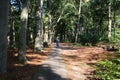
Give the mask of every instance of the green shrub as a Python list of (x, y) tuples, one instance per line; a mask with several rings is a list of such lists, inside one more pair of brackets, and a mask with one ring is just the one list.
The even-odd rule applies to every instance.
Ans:
[[(112, 31), (112, 35), (110, 39), (110, 42), (113, 42), (120, 43), (120, 28), (118, 26), (118, 29), (117, 27), (114, 35), (114, 30)], [(115, 41), (114, 42), (114, 40), (115, 40)]]
[(98, 61), (96, 65), (95, 66), (95, 71), (94, 78), (96, 78), (102, 80), (120, 80), (120, 60), (119, 56), (120, 58), (119, 54), (120, 54), (120, 53), (116, 54), (116, 57), (109, 60), (103, 61)]
[(82, 34), (80, 37), (80, 41), (82, 45), (94, 45), (98, 42), (101, 40), (99, 40), (100, 38), (101, 37), (96, 34), (89, 33), (87, 34)]

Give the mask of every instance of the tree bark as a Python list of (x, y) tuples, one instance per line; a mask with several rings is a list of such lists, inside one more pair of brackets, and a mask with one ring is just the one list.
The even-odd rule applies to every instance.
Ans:
[[(47, 0), (47, 12), (46, 21), (47, 25), (46, 23), (44, 30), (45, 28), (44, 33), (44, 43), (46, 43), (47, 46), (50, 47), (48, 46), (52, 43), (52, 39), (51, 36), (52, 38), (51, 31), (52, 31), (51, 24), (51, 13), (50, 15), (51, 3), (50, 5), (51, 1), (49, 0)], [(44, 46), (45, 46), (46, 45), (44, 45)]]
[(82, 0), (80, 0), (79, 5), (79, 9), (78, 16), (78, 20), (75, 32), (75, 42), (79, 41), (78, 40), (79, 31), (80, 27), (80, 23), (81, 11), (81, 5), (82, 7), (81, 3), (82, 5)]
[(49, 17), (48, 21), (49, 25), (48, 23), (48, 43), (51, 44), (52, 42), (53, 36), (54, 38), (53, 33), (51, 27), (52, 27), (51, 22), (51, 15), (49, 13), (49, 15), (48, 19)]
[(40, 51), (43, 49), (43, 31), (42, 18), (42, 8), (43, 0), (37, 0), (37, 9), (36, 13), (37, 25), (37, 35), (35, 39), (35, 50)]
[(25, 55), (26, 53), (26, 32), (27, 28), (28, 16), (28, 12), (30, 1), (31, 0), (26, 0), (24, 4), (23, 3), (23, 8), (21, 14), (21, 25), (19, 29), (19, 41), (18, 46), (19, 44), (18, 49), (18, 57), (19, 61), (24, 62), (27, 60)]
[(9, 39), (8, 44), (9, 42), (9, 48), (14, 49), (16, 45), (15, 42), (16, 41), (15, 38), (16, 34), (15, 33), (15, 24), (13, 10), (11, 6), (10, 7), (9, 15), (10, 17), (9, 21), (10, 19), (9, 24), (9, 29), (8, 33)]
[(1, 0), (0, 3), (0, 11), (1, 9), (0, 16), (0, 73), (6, 73), (7, 69), (6, 70), (7, 56), (7, 44), (8, 46), (7, 39), (7, 33), (8, 29), (7, 31), (8, 25), (8, 6), (9, 8), (8, 0)]
[(111, 28), (112, 24), (111, 11), (111, 1), (109, 4), (108, 10), (109, 8), (109, 17), (108, 30), (108, 39), (110, 39), (111, 35)]

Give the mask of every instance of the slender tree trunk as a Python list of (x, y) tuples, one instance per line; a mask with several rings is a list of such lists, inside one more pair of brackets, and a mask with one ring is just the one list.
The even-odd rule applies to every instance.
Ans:
[(10, 37), (10, 41), (8, 41), (10, 46), (10, 48), (14, 48), (15, 44), (15, 33), (14, 24), (14, 20), (12, 18), (11, 22), (9, 35)]
[(112, 24), (111, 11), (111, 1), (109, 4), (108, 10), (109, 8), (109, 17), (108, 30), (108, 39), (110, 39), (111, 35), (111, 28)]
[(81, 8), (82, 0), (80, 0), (79, 7), (78, 18), (78, 22), (76, 27), (75, 36), (75, 42), (77, 42), (79, 33), (80, 23), (81, 12)]
[(15, 38), (15, 24), (13, 12), (13, 10), (10, 6), (11, 9), (10, 10), (9, 16), (10, 14), (10, 20), (9, 18), (10, 22), (9, 20), (10, 27), (9, 31), (10, 29), (9, 33), (9, 37), (10, 41), (8, 41), (9, 43), (9, 47), (12, 49), (16, 46), (15, 41), (16, 41)]
[(48, 42), (48, 24), (47, 26), (46, 24), (45, 28), (44, 32), (45, 30), (44, 35), (44, 42)]
[(54, 32), (54, 28), (50, 28), (53, 27), (51, 22), (52, 18), (50, 13), (51, 9), (51, 0), (47, 0), (48, 2), (47, 1), (48, 5), (48, 44), (51, 44), (53, 40), (54, 36), (53, 34), (54, 34), (53, 30)]
[(0, 73), (6, 73), (7, 69), (6, 68), (7, 63), (6, 65), (7, 61), (7, 44), (8, 46), (7, 41), (7, 34), (8, 20), (8, 9), (9, 5), (8, 2), (10, 1), (6, 0), (1, 0), (0, 3), (0, 11), (1, 9), (0, 16)]
[(28, 12), (30, 1), (31, 0), (26, 0), (24, 4), (23, 3), (23, 8), (21, 14), (21, 25), (19, 29), (19, 41), (18, 45), (19, 43), (18, 52), (18, 59), (22, 62), (26, 61), (27, 60), (25, 55), (26, 51), (25, 53), (26, 49), (26, 32), (27, 28), (28, 16)]
[(48, 14), (48, 44), (51, 44), (52, 42), (52, 36), (53, 38), (52, 34), (51, 23), (51, 16), (49, 12)]
[(115, 13), (116, 9), (116, 0), (114, 0), (114, 45), (116, 42), (116, 11)]
[(35, 39), (35, 50), (40, 51), (43, 49), (43, 31), (42, 18), (42, 8), (43, 0), (37, 0), (37, 9), (36, 13), (37, 23), (37, 35)]
[(51, 21), (51, 13), (50, 15), (51, 3), (50, 5), (51, 1), (49, 0), (47, 0), (47, 15), (46, 19), (47, 25), (45, 25), (45, 29), (44, 32), (45, 30), (44, 35), (44, 43), (45, 41), (47, 45), (51, 44), (52, 42), (52, 37), (51, 32), (52, 34)]

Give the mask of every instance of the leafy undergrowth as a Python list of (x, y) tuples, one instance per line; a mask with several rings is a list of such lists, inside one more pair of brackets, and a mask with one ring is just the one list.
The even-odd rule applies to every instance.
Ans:
[(17, 50), (9, 50), (8, 53), (8, 58), (7, 61), (8, 59), (7, 64), (7, 74), (5, 75), (5, 79), (3, 80), (30, 80), (32, 75), (37, 71), (39, 67), (42, 63), (43, 60), (45, 60), (49, 52), (51, 51), (52, 47), (52, 45), (50, 48), (46, 48), (44, 52), (35, 52), (31, 49), (27, 49), (26, 54), (28, 60), (26, 64), (24, 65), (19, 63), (18, 59), (17, 58)]
[(94, 73), (94, 77), (93, 78), (97, 80), (120, 80), (120, 52), (116, 52), (118, 53), (115, 53), (112, 55), (111, 56), (115, 56), (111, 58), (111, 57), (107, 60), (103, 61), (98, 61), (96, 65), (95, 64), (95, 69), (96, 69)]

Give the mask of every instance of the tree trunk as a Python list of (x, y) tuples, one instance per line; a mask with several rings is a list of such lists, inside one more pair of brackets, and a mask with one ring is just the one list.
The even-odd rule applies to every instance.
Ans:
[(109, 4), (109, 9), (108, 7), (109, 11), (109, 18), (108, 31), (108, 39), (110, 39), (111, 35), (111, 28), (112, 24), (111, 11), (111, 1)]
[(51, 44), (52, 42), (52, 31), (51, 26), (52, 28), (51, 23), (51, 16), (49, 12), (48, 14), (48, 44)]
[(7, 69), (6, 71), (7, 56), (7, 44), (8, 46), (7, 41), (7, 34), (8, 20), (8, 6), (9, 8), (8, 0), (1, 0), (0, 3), (0, 11), (1, 9), (0, 16), (0, 73), (6, 73)]
[(45, 30), (44, 35), (44, 42), (48, 42), (48, 24), (47, 26), (46, 24), (45, 28), (44, 32)]
[(52, 39), (51, 30), (52, 32), (51, 23), (51, 13), (50, 15), (51, 3), (50, 5), (51, 1), (49, 0), (47, 0), (47, 12), (46, 21), (47, 25), (46, 23), (44, 30), (45, 28), (44, 32), (45, 30), (44, 35), (44, 44), (45, 42), (47, 46), (50, 46), (48, 45), (52, 43)]
[(28, 18), (28, 12), (30, 1), (31, 0), (26, 0), (24, 4), (23, 3), (23, 8), (21, 14), (21, 25), (19, 29), (19, 41), (18, 46), (19, 44), (18, 51), (18, 58), (20, 62), (25, 62), (27, 60), (25, 55), (26, 47), (26, 33)]
[(37, 0), (37, 9), (36, 13), (37, 23), (37, 35), (35, 39), (35, 50), (40, 51), (43, 49), (43, 31), (42, 18), (42, 14), (41, 16), (42, 12), (42, 8), (43, 0)]
[(15, 42), (16, 41), (15, 38), (16, 34), (15, 36), (15, 23), (14, 19), (13, 10), (10, 5), (10, 13), (9, 14), (10, 18), (9, 21), (10, 19), (9, 24), (10, 28), (9, 29), (9, 33), (8, 31), (9, 35), (8, 34), (9, 38), (9, 42), (8, 40), (9, 46), (9, 48), (14, 49), (16, 45)]
[(47, 4), (48, 8), (47, 6), (48, 10), (48, 14), (47, 12), (48, 18), (48, 44), (51, 44), (52, 42), (53, 36), (54, 38), (52, 30), (54, 28), (50, 28), (52, 27), (51, 20), (52, 18), (50, 13), (51, 11), (51, 0), (47, 0)]
[(116, 11), (115, 13), (116, 9), (116, 0), (114, 0), (114, 46), (116, 42)]
[(78, 21), (75, 32), (75, 42), (79, 41), (78, 40), (79, 30), (80, 26), (80, 22), (81, 12), (81, 8), (82, 0), (80, 0), (79, 4), (79, 8), (78, 17)]

